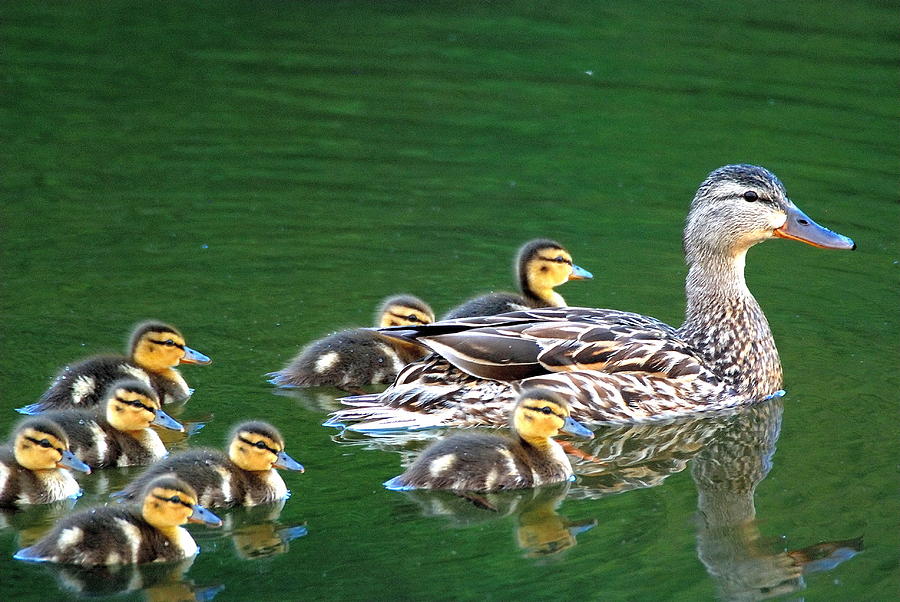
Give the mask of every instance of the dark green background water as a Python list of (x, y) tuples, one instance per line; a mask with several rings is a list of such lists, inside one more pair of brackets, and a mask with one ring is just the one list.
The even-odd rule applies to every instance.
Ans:
[[(223, 532), (193, 530), (203, 549), (179, 587), (223, 586), (216, 600), (288, 598), (465, 598), (705, 599), (737, 596), (724, 551), (711, 564), (704, 542), (742, 546), (744, 528), (763, 558), (820, 541), (864, 536), (865, 551), (835, 568), (796, 579), (788, 590), (809, 600), (887, 599), (898, 592), (898, 297), (897, 108), (898, 4), (875, 2), (750, 2), (260, 3), (4, 3), (0, 10), (0, 154), (2, 165), (0, 429), (6, 433), (17, 417), (11, 408), (35, 401), (60, 366), (86, 354), (120, 349), (133, 322), (152, 317), (175, 323), (215, 364), (182, 370), (197, 391), (180, 418), (210, 421), (190, 444), (219, 446), (233, 422), (247, 417), (268, 419), (284, 431), (288, 450), (308, 467), (306, 474), (284, 476), (293, 492), (276, 524), (238, 509)], [(680, 229), (693, 191), (710, 170), (732, 161), (760, 163), (780, 175), (797, 204), (816, 220), (857, 240), (856, 253), (827, 252), (780, 240), (751, 251), (747, 276), (770, 321), (782, 354), (787, 389), (772, 468), (755, 490), (757, 520), (713, 535), (700, 528), (697, 487), (705, 466), (741, 464), (708, 442), (649, 472), (672, 475), (621, 492), (587, 476), (558, 508), (561, 516), (598, 523), (561, 554), (529, 559), (516, 542), (525, 514), (498, 512), (472, 519), (425, 515), (419, 502), (379, 486), (401, 470), (400, 446), (343, 438), (320, 425), (338, 392), (328, 390), (276, 396), (261, 375), (282, 365), (302, 344), (340, 327), (367, 325), (380, 298), (399, 291), (421, 295), (440, 313), (474, 292), (511, 287), (511, 255), (524, 240), (543, 235), (561, 240), (596, 280), (561, 288), (570, 304), (632, 309), (678, 324), (683, 311)], [(52, 520), (45, 511), (34, 510), (0, 519), (0, 599), (51, 599), (65, 596), (53, 570), (11, 560), (21, 541)], [(309, 533), (264, 559), (241, 556), (241, 523), (262, 530), (305, 523)], [(87, 477), (79, 507), (102, 501), (134, 472), (108, 471)], [(778, 405), (764, 422), (778, 435)], [(772, 437), (753, 457), (765, 459), (774, 451)]]

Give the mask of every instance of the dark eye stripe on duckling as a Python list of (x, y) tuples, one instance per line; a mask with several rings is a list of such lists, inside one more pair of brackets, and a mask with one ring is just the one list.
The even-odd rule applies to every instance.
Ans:
[(275, 455), (279, 455), (280, 451), (269, 446), (264, 442), (260, 440), (255, 442), (249, 440), (241, 436), (238, 436), (239, 441), (251, 446), (255, 447), (259, 449), (264, 449), (270, 452)]
[(156, 408), (149, 406), (137, 400), (127, 400), (122, 398), (118, 396), (115, 396), (115, 400), (120, 403), (143, 409), (155, 414), (158, 410)]
[(170, 497), (165, 497), (156, 493), (153, 493), (152, 496), (157, 499), (161, 501), (180, 504), (188, 508), (193, 508), (193, 504), (185, 501), (181, 499), (178, 495), (174, 495)]
[(571, 266), (573, 263), (571, 259), (568, 259), (563, 256), (548, 257), (542, 256), (538, 256), (538, 258), (545, 261), (559, 263), (563, 263), (567, 264)]
[(40, 440), (27, 435), (23, 437), (29, 441), (41, 447), (46, 448), (52, 448), (62, 455), (64, 450), (63, 448), (57, 447), (52, 444), (49, 440), (45, 438)]
[(558, 413), (548, 406), (536, 406), (524, 405), (523, 408), (529, 410), (535, 411), (543, 414), (548, 415), (552, 414), (564, 421), (566, 416), (564, 414)]
[(184, 350), (185, 345), (177, 343), (177, 342), (171, 339), (162, 340), (154, 339), (147, 339), (151, 342), (155, 344), (169, 346), (173, 346), (178, 348)]
[(398, 313), (390, 310), (389, 314), (390, 316), (399, 320), (403, 320), (411, 322), (426, 323), (419, 317), (412, 313)]

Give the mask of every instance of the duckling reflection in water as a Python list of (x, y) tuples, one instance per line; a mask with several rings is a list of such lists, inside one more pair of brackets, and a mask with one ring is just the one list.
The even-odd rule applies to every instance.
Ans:
[(254, 559), (272, 557), (289, 551), (290, 542), (305, 536), (309, 532), (304, 524), (285, 525), (278, 521), (285, 504), (285, 499), (273, 503), (247, 507), (239, 507), (224, 510), (221, 516), (224, 523), (224, 534), (229, 537), (238, 556), (245, 559)]
[(111, 383), (122, 378), (134, 378), (152, 386), (163, 403), (182, 401), (189, 397), (192, 391), (175, 367), (181, 364), (208, 364), (212, 361), (205, 355), (186, 346), (184, 336), (173, 327), (156, 321), (151, 321), (137, 325), (131, 334), (128, 356), (107, 355), (93, 357), (65, 367), (54, 380), (50, 387), (36, 403), (17, 409), (21, 413), (34, 414), (57, 409), (90, 409), (104, 401), (103, 395)]
[(520, 294), (500, 292), (488, 294), (471, 299), (452, 309), (442, 319), (442, 320), (494, 315), (514, 311), (546, 307), (561, 307), (567, 305), (566, 300), (553, 289), (571, 280), (590, 279), (593, 274), (574, 264), (570, 254), (560, 243), (547, 239), (537, 239), (528, 242), (520, 248), (516, 258), (515, 271)]
[(141, 513), (129, 508), (97, 507), (71, 515), (59, 522), (50, 533), (36, 544), (18, 551), (13, 557), (20, 560), (91, 566), (173, 561), (193, 556), (198, 553), (198, 547), (192, 537), (182, 526), (188, 522), (196, 522), (221, 527), (221, 520), (197, 503), (197, 495), (193, 488), (174, 476), (163, 476), (151, 481), (143, 492)]
[(536, 388), (523, 391), (518, 400), (510, 421), (511, 438), (479, 433), (463, 433), (450, 436), (428, 447), (406, 472), (386, 482), (385, 487), (395, 490), (426, 489), (447, 489), (469, 491), (493, 491), (525, 488), (575, 479), (572, 467), (561, 445), (551, 438), (562, 432), (591, 439), (592, 432), (570, 417), (568, 405), (563, 397), (548, 390)]
[[(356, 391), (363, 385), (391, 383), (404, 366), (423, 357), (428, 352), (422, 346), (386, 337), (374, 330), (360, 328), (341, 331), (318, 340), (308, 345), (280, 371), (269, 373), (271, 383), (280, 387), (333, 386), (349, 391)], [(436, 320), (433, 311), (424, 301), (411, 295), (399, 295), (385, 299), (376, 314), (376, 324), (381, 327), (429, 324)]]
[(595, 526), (597, 520), (591, 519), (572, 521), (558, 513), (558, 509), (570, 490), (570, 482), (564, 482), (531, 489), (476, 494), (471, 492), (424, 490), (406, 491), (405, 495), (420, 506), (423, 515), (447, 517), (455, 526), (466, 527), (511, 516), (515, 516), (515, 542), (527, 558), (539, 558), (556, 555), (577, 545), (577, 536)]
[(119, 380), (110, 385), (105, 396), (104, 406), (95, 410), (61, 410), (49, 412), (43, 415), (60, 425), (69, 438), (70, 450), (93, 469), (116, 466), (147, 465), (165, 456), (167, 451), (162, 441), (151, 425), (182, 432), (185, 428), (161, 409), (159, 399), (151, 387), (137, 380)]
[(229, 440), (228, 455), (213, 449), (193, 449), (173, 454), (154, 464), (131, 482), (126, 488), (114, 495), (126, 499), (135, 499), (149, 482), (160, 475), (175, 474), (197, 490), (201, 504), (212, 507), (247, 506), (270, 503), (286, 498), (289, 492), (282, 478), (275, 469), (282, 469), (303, 472), (304, 468), (284, 451), (284, 441), (279, 431), (265, 422), (253, 421), (239, 424), (233, 430)]
[(0, 447), (0, 506), (10, 506), (30, 504), (45, 504), (76, 497), (81, 494), (81, 488), (68, 469), (91, 473), (90, 468), (69, 450), (69, 440), (62, 428), (51, 420), (41, 417), (24, 419), (13, 430), (11, 447)]

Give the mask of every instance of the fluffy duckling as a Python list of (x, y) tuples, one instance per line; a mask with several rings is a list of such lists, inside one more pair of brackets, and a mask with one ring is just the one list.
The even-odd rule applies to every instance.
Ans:
[(278, 468), (303, 472), (304, 468), (283, 451), (284, 441), (279, 431), (266, 422), (244, 422), (235, 427), (231, 434), (227, 456), (218, 450), (208, 449), (194, 449), (174, 454), (152, 465), (115, 496), (134, 500), (149, 482), (160, 475), (174, 474), (196, 489), (201, 504), (209, 507), (250, 506), (274, 502), (286, 498), (289, 493), (282, 478), (274, 469)]
[(14, 430), (12, 448), (0, 448), (0, 506), (8, 506), (30, 504), (45, 504), (81, 495), (81, 488), (68, 469), (90, 473), (90, 468), (69, 450), (69, 440), (61, 427), (49, 419), (39, 417), (23, 420)]
[[(390, 383), (404, 366), (423, 357), (428, 352), (424, 347), (388, 338), (373, 330), (360, 328), (341, 331), (316, 341), (307, 346), (280, 371), (269, 374), (271, 383), (281, 387), (330, 386), (352, 391), (364, 385)], [(430, 324), (436, 319), (430, 306), (420, 299), (411, 295), (399, 295), (385, 299), (376, 313), (376, 322), (379, 327)]]
[(96, 407), (104, 400), (103, 395), (110, 383), (124, 377), (135, 378), (152, 386), (164, 404), (187, 399), (192, 392), (181, 375), (174, 367), (180, 364), (210, 364), (210, 358), (186, 346), (184, 336), (173, 327), (156, 321), (140, 323), (134, 329), (130, 339), (128, 356), (96, 356), (65, 367), (58, 375), (49, 388), (36, 403), (17, 409), (21, 413), (34, 414), (57, 409), (84, 409)]
[(70, 450), (93, 469), (120, 466), (147, 465), (165, 456), (167, 451), (158, 434), (150, 426), (154, 425), (178, 431), (184, 431), (184, 427), (161, 409), (159, 399), (151, 387), (137, 380), (125, 379), (114, 382), (107, 390), (104, 411), (72, 410), (60, 410), (43, 414), (62, 427), (69, 439)]
[(591, 279), (593, 274), (573, 263), (571, 255), (563, 246), (554, 241), (546, 239), (535, 239), (523, 245), (518, 252), (515, 264), (515, 269), (521, 294), (501, 292), (488, 294), (471, 299), (451, 310), (442, 318), (442, 320), (492, 315), (532, 308), (567, 306), (566, 300), (553, 289), (570, 280)]
[(570, 417), (568, 405), (562, 396), (545, 389), (534, 388), (522, 392), (515, 407), (510, 424), (511, 438), (481, 433), (464, 433), (448, 437), (428, 447), (406, 472), (384, 483), (385, 487), (394, 490), (429, 489), (446, 489), (483, 492), (534, 487), (573, 479), (573, 469), (561, 445), (551, 438), (561, 431), (580, 437), (593, 438), (592, 432)]
[(197, 495), (193, 488), (178, 478), (169, 475), (152, 480), (142, 494), (143, 503), (140, 514), (133, 509), (118, 507), (98, 507), (71, 515), (57, 523), (51, 532), (36, 544), (18, 551), (13, 557), (20, 560), (92, 566), (174, 561), (193, 556), (198, 553), (198, 547), (188, 532), (181, 526), (188, 522), (196, 522), (218, 527), (223, 523), (218, 517), (197, 503)]

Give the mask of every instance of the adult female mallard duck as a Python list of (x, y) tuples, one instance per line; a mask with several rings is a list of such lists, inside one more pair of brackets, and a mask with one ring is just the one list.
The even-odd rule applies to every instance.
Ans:
[(548, 390), (535, 388), (523, 391), (513, 411), (510, 423), (512, 438), (480, 433), (464, 433), (453, 435), (429, 446), (404, 473), (387, 481), (384, 487), (394, 490), (429, 489), (446, 489), (485, 492), (527, 488), (569, 480), (574, 478), (571, 464), (561, 445), (551, 438), (562, 432), (577, 436), (591, 438), (594, 434), (570, 417), (568, 406), (564, 398)]
[(195, 489), (174, 476), (167, 475), (152, 480), (142, 493), (142, 507), (140, 513), (130, 509), (110, 506), (93, 508), (69, 516), (57, 523), (51, 532), (36, 544), (18, 551), (13, 557), (19, 560), (93, 566), (173, 561), (195, 556), (199, 548), (188, 532), (181, 526), (188, 522), (202, 523), (211, 526), (221, 526), (222, 520), (198, 504)]
[(9, 506), (31, 504), (46, 504), (80, 495), (81, 488), (68, 469), (90, 473), (90, 468), (75, 456), (69, 449), (69, 441), (61, 427), (52, 421), (43, 417), (24, 419), (13, 431), (11, 448), (0, 448), (0, 506)]
[(187, 399), (192, 391), (175, 367), (180, 364), (208, 364), (212, 361), (205, 355), (186, 346), (184, 336), (173, 327), (154, 321), (138, 324), (132, 333), (128, 347), (128, 356), (96, 356), (65, 367), (38, 401), (17, 410), (25, 414), (34, 414), (57, 409), (83, 409), (96, 407), (104, 400), (103, 395), (109, 385), (114, 381), (125, 377), (137, 379), (151, 385), (164, 404)]
[(194, 488), (198, 492), (201, 505), (210, 507), (249, 506), (274, 502), (286, 498), (289, 494), (283, 479), (274, 469), (279, 468), (303, 472), (304, 468), (283, 451), (284, 441), (277, 429), (265, 422), (245, 422), (236, 426), (229, 439), (228, 455), (213, 449), (193, 449), (171, 455), (153, 465), (135, 479), (123, 490), (114, 495), (126, 499), (134, 499), (139, 496), (149, 482), (161, 475), (174, 474)]
[(165, 456), (167, 452), (158, 434), (150, 426), (154, 425), (178, 431), (184, 431), (184, 427), (161, 409), (159, 399), (151, 387), (137, 380), (125, 379), (115, 382), (107, 389), (105, 407), (92, 411), (86, 410), (60, 410), (46, 413), (42, 415), (58, 424), (68, 436), (70, 450), (93, 469), (120, 466), (147, 465)]
[[(393, 382), (402, 367), (427, 355), (427, 351), (418, 345), (385, 336), (374, 330), (361, 328), (341, 331), (318, 340), (307, 346), (280, 371), (268, 374), (271, 383), (281, 387), (332, 386), (347, 390), (355, 390), (364, 385)], [(399, 295), (384, 299), (376, 315), (376, 324), (381, 327), (430, 324), (435, 320), (433, 311), (425, 302), (411, 295)]]
[(689, 268), (686, 283), (687, 309), (684, 323), (676, 329), (648, 316), (614, 310), (578, 308), (555, 308), (441, 322), (429, 326), (409, 327), (390, 333), (422, 344), (438, 354), (404, 368), (394, 385), (382, 393), (347, 399), (350, 408), (334, 413), (327, 424), (340, 425), (350, 421), (364, 421), (349, 428), (357, 431), (503, 424), (518, 389), (534, 386), (547, 387), (566, 396), (575, 419), (602, 422), (625, 423), (669, 418), (735, 406), (778, 394), (782, 385), (782, 368), (767, 320), (744, 280), (745, 254), (751, 246), (773, 237), (797, 240), (822, 248), (855, 249), (853, 241), (816, 224), (790, 201), (781, 182), (765, 168), (749, 165), (729, 165), (713, 171), (699, 188), (691, 204), (684, 231), (684, 250)]
[(593, 278), (591, 273), (574, 264), (570, 254), (560, 243), (547, 239), (537, 239), (528, 242), (520, 248), (516, 258), (515, 270), (521, 294), (507, 293), (492, 293), (474, 298), (449, 311), (442, 319), (446, 320), (478, 316), (486, 316), (531, 308), (556, 307), (567, 305), (563, 297), (553, 289), (570, 280)]

